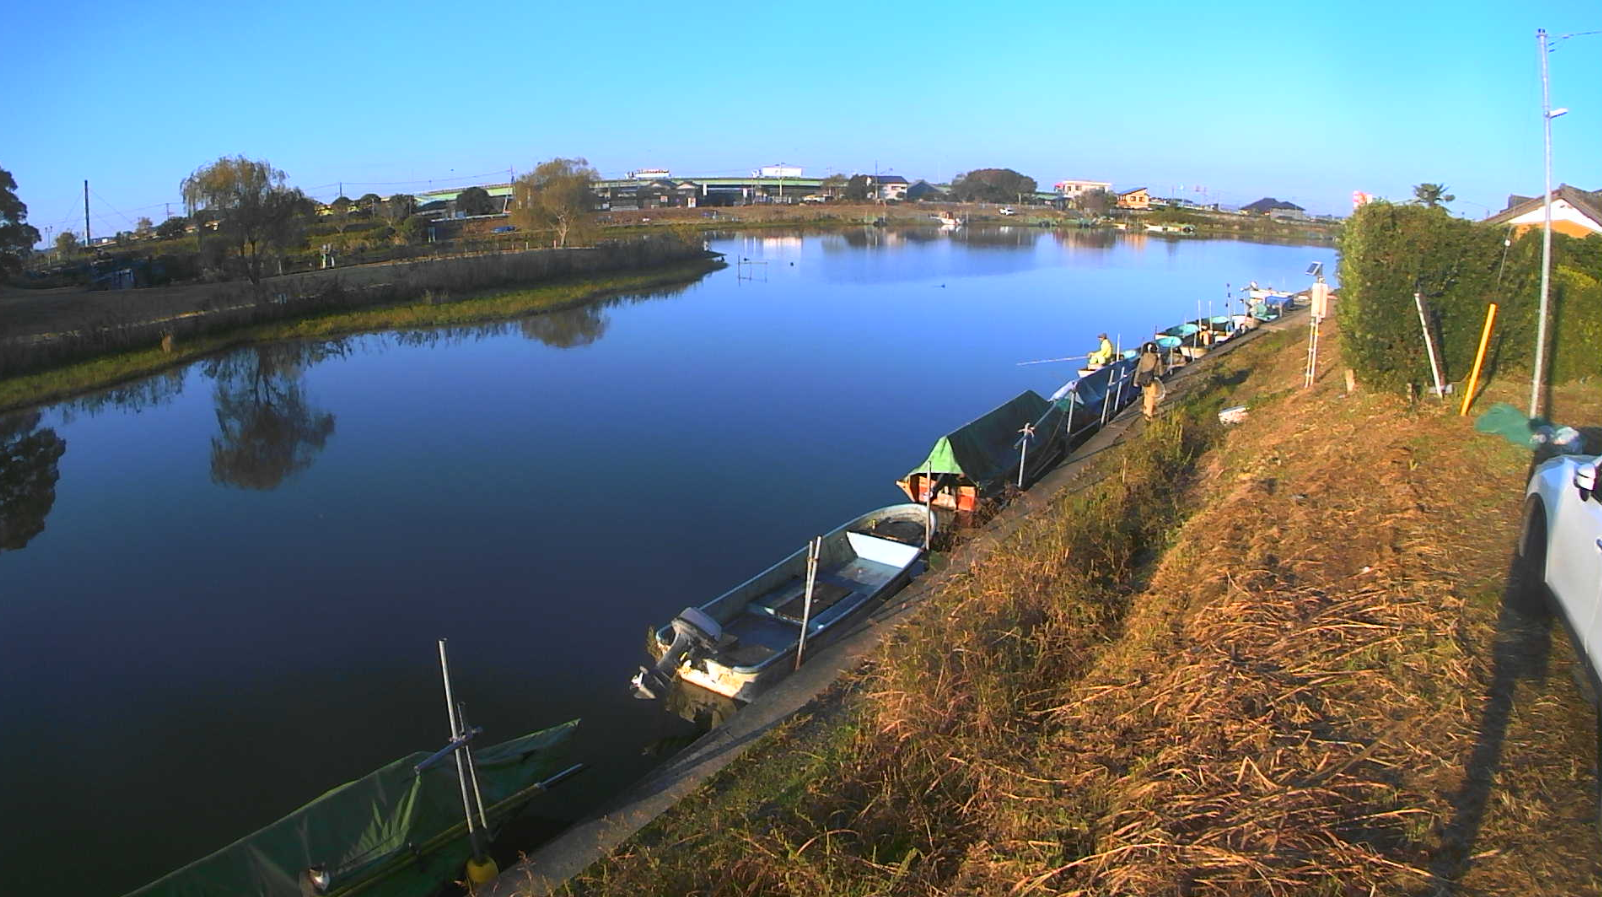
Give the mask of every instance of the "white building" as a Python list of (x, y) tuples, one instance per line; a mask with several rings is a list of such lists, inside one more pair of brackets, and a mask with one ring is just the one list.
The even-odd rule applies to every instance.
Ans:
[(1084, 193), (1099, 190), (1112, 193), (1112, 184), (1108, 182), (1102, 182), (1083, 180), (1065, 180), (1055, 184), (1054, 188), (1057, 193), (1069, 199), (1075, 199)]
[(801, 178), (803, 169), (798, 166), (792, 166), (785, 163), (776, 163), (776, 164), (762, 167), (752, 173), (752, 177), (775, 178)]
[(644, 181), (665, 180), (670, 178), (670, 171), (666, 169), (642, 169), (633, 171), (627, 173), (627, 178)]

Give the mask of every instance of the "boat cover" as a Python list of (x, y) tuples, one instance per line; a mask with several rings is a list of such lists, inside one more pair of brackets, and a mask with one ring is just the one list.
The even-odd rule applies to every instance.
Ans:
[[(354, 893), (387, 897), (424, 897), (460, 875), (470, 854), (455, 763), (449, 758), (418, 775), (413, 768), (430, 754), (418, 752), (396, 761), (360, 779), (335, 788), (278, 821), (129, 895), (138, 897), (302, 897), (301, 876), (308, 867), (323, 866), (333, 878), (327, 892), (330, 896)], [(533, 795), (527, 789), (554, 774), (559, 756), (555, 749), (578, 725), (576, 720), (474, 752), (482, 798), (492, 824)]]
[(1080, 378), (1073, 386), (1076, 419), (1074, 428), (1077, 432), (1082, 423), (1102, 418), (1104, 404), (1111, 399), (1114, 405), (1107, 412), (1114, 413), (1136, 397), (1139, 392), (1128, 379), (1139, 361), (1135, 359), (1124, 359), (1103, 367)]
[(1029, 446), (1031, 454), (1038, 452), (1057, 437), (1067, 403), (1063, 402), (1061, 407), (1030, 390), (939, 439), (925, 460), (907, 473), (908, 477), (926, 473), (960, 475), (985, 490), (1016, 474), (1019, 455), (1020, 431), (1025, 423), (1034, 424), (1036, 436)]

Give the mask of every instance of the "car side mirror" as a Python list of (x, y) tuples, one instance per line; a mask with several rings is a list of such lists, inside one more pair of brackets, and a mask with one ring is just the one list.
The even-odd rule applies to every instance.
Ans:
[(1596, 497), (1598, 481), (1598, 461), (1594, 460), (1588, 463), (1578, 465), (1575, 469), (1573, 480), (1573, 484), (1579, 492), (1582, 501)]

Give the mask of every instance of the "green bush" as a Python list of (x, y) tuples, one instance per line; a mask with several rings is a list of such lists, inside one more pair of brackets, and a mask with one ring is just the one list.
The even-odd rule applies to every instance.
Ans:
[[(1345, 361), (1365, 383), (1391, 391), (1432, 381), (1413, 293), (1424, 296), (1430, 327), (1447, 381), (1464, 381), (1471, 371), (1489, 302), (1500, 306), (1486, 370), (1529, 370), (1533, 362), (1539, 299), (1540, 231), (1532, 228), (1515, 239), (1506, 228), (1483, 225), (1420, 206), (1377, 203), (1362, 207), (1348, 221), (1339, 240), (1341, 299), (1337, 306)], [(1602, 306), (1602, 238), (1577, 239), (1555, 234), (1549, 334), (1550, 369), (1556, 382), (1602, 372), (1602, 322), (1582, 310)]]

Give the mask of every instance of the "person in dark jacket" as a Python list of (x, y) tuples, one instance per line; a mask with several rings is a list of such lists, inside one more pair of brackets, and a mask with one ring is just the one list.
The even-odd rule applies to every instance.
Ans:
[(1141, 388), (1143, 393), (1143, 411), (1147, 420), (1152, 419), (1162, 395), (1163, 389), (1160, 378), (1167, 372), (1157, 344), (1153, 341), (1149, 341), (1142, 346), (1135, 373), (1135, 384)]

